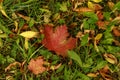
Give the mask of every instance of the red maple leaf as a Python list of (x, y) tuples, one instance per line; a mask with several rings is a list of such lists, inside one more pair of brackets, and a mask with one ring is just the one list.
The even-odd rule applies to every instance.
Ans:
[(54, 52), (58, 55), (64, 56), (63, 57), (67, 56), (67, 50), (72, 49), (76, 46), (76, 39), (71, 37), (69, 38), (68, 39), (69, 35), (69, 32), (68, 34), (67, 27), (65, 25), (56, 27), (55, 31), (54, 29), (53, 31), (53, 27), (47, 25), (47, 27), (46, 25), (43, 33), (45, 37), (44, 38), (42, 42), (43, 45), (47, 48), (48, 48), (48, 50), (52, 51), (56, 51)]

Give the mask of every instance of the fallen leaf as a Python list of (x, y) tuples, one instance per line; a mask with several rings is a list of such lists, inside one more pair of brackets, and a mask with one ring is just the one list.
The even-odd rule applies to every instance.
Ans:
[(96, 13), (98, 17), (99, 20), (103, 20), (104, 17), (102, 11), (97, 11)]
[(50, 67), (51, 70), (55, 70), (59, 68), (62, 64), (60, 62), (60, 64), (53, 66)]
[(120, 46), (120, 42), (119, 41), (114, 39), (113, 42), (116, 44), (114, 45)]
[(21, 33), (20, 34), (20, 35), (26, 38), (29, 38), (38, 37), (39, 33), (40, 32), (30, 31), (26, 31)]
[(21, 27), (20, 31), (26, 31), (28, 28), (28, 24), (25, 24)]
[(113, 2), (109, 1), (108, 2), (108, 7), (112, 10), (113, 10), (114, 4)]
[(97, 34), (97, 35), (94, 39), (94, 46), (97, 52), (99, 52), (99, 50), (97, 46), (98, 42), (99, 42), (103, 35), (104, 34), (101, 33)]
[(97, 3), (102, 2), (102, 0), (92, 0), (92, 1)]
[(92, 77), (96, 77), (100, 74), (97, 72), (95, 73), (88, 73), (87, 76)]
[(88, 8), (89, 8), (94, 10), (95, 8), (93, 3), (89, 1), (88, 2), (87, 6), (88, 4)]
[(114, 35), (115, 36), (120, 37), (120, 30), (116, 27), (114, 27), (112, 31)]
[(33, 74), (37, 75), (41, 73), (42, 73), (47, 70), (47, 68), (43, 66), (45, 61), (44, 60), (42, 56), (40, 56), (35, 59), (31, 59), (29, 63), (28, 68)]
[(94, 4), (95, 10), (96, 11), (103, 9), (103, 7), (99, 4)]
[(113, 64), (117, 64), (117, 59), (114, 55), (106, 53), (105, 52), (104, 57), (109, 63)]
[(111, 73), (107, 64), (105, 67), (100, 70), (99, 71), (102, 77), (106, 80), (113, 80), (112, 76), (109, 74)]
[(23, 14), (17, 13), (17, 15), (27, 21), (30, 21), (30, 17), (22, 15)]
[(103, 34), (101, 33), (100, 33), (96, 35), (95, 40), (96, 41), (98, 41), (102, 38)]
[(77, 8), (72, 11), (81, 12), (93, 12), (93, 10), (89, 8), (85, 7), (79, 7), (81, 8)]
[(8, 64), (10, 65), (5, 68), (5, 72), (9, 71), (12, 67), (14, 67), (18, 65), (20, 67), (21, 67), (21, 63), (19, 62), (15, 62), (10, 64)]
[(96, 21), (98, 22), (96, 23), (99, 29), (101, 29), (105, 30), (107, 25), (110, 23), (106, 21), (104, 21), (98, 20), (100, 21)]
[(67, 31), (67, 27), (64, 25), (62, 26), (55, 27), (57, 28), (53, 31), (53, 27), (49, 26), (45, 26), (45, 28), (43, 34), (44, 34), (44, 38), (42, 42), (43, 45), (47, 48), (49, 49), (47, 50), (54, 51), (55, 51), (57, 55), (60, 55), (64, 57), (67, 56), (67, 50), (72, 49), (76, 46), (76, 39), (71, 37), (70, 38), (66, 38), (70, 35), (69, 34)]
[(2, 14), (3, 15), (7, 18), (10, 19), (8, 15), (7, 16), (6, 12), (3, 7), (2, 2), (4, 1), (0, 1), (0, 10)]

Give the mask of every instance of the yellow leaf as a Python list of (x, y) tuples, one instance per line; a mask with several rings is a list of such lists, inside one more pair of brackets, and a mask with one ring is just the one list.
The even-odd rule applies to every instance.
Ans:
[(92, 0), (92, 1), (97, 3), (102, 2), (102, 0)]
[(95, 8), (93, 3), (89, 1), (88, 2), (88, 8), (93, 9), (94, 11)]
[(96, 73), (88, 73), (87, 76), (92, 77), (96, 77), (100, 74), (98, 72)]
[(24, 31), (26, 32), (22, 32), (20, 35), (26, 38), (29, 38), (38, 37), (39, 32), (31, 31)]
[(3, 8), (2, 3), (0, 3), (0, 10), (2, 14), (3, 15), (8, 18), (10, 19)]
[(25, 37), (25, 42), (24, 46), (27, 51), (28, 49), (28, 40), (30, 39), (26, 38)]
[(104, 57), (108, 62), (112, 64), (116, 64), (117, 62), (117, 60), (115, 56), (114, 55), (105, 53), (104, 56)]
[(100, 40), (102, 38), (103, 34), (101, 32), (100, 34), (97, 34), (96, 38), (95, 36), (95, 40)]

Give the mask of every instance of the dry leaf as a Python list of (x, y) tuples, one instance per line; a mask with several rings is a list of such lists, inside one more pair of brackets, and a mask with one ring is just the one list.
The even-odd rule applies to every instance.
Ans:
[(100, 74), (98, 72), (96, 73), (88, 73), (87, 76), (92, 77), (96, 77)]
[(96, 35), (95, 40), (96, 41), (98, 41), (102, 38), (103, 34), (101, 33), (100, 33)]
[(99, 29), (101, 29), (105, 30), (107, 25), (110, 23), (106, 21), (102, 21), (100, 20), (96, 23)]
[(114, 35), (115, 36), (120, 37), (120, 29), (119, 31), (117, 27), (114, 27), (112, 31)]
[(76, 38), (81, 38), (84, 34), (83, 33), (79, 31), (76, 36)]
[(30, 17), (22, 15), (23, 14), (17, 13), (17, 15), (27, 21), (30, 21)]
[(114, 55), (105, 53), (104, 56), (104, 57), (109, 63), (113, 64), (117, 64), (117, 59)]
[(93, 12), (93, 10), (89, 8), (85, 7), (79, 7), (81, 8), (77, 8), (72, 11), (81, 12)]
[(20, 34), (20, 35), (26, 38), (29, 38), (38, 37), (39, 33), (40, 32), (30, 31), (26, 31), (21, 33)]
[(55, 70), (59, 68), (62, 64), (61, 63), (55, 66), (51, 66), (50, 68), (51, 70)]
[(94, 4), (95, 10), (96, 11), (103, 9), (103, 7), (99, 4)]
[(103, 7), (99, 4), (95, 4), (89, 1), (88, 4), (88, 8), (89, 8), (95, 11), (101, 10)]
[(42, 56), (40, 56), (35, 59), (31, 59), (29, 63), (28, 68), (32, 73), (36, 75), (42, 73), (47, 70), (47, 68), (43, 66), (45, 61), (44, 60)]
[(114, 3), (110, 1), (108, 3), (108, 7), (112, 10), (114, 6)]
[(103, 34), (100, 33), (98, 34), (97, 35), (94, 39), (94, 46), (97, 52), (99, 52), (99, 50), (97, 46), (98, 42), (99, 42), (103, 35)]
[(28, 24), (24, 24), (20, 30), (21, 31), (26, 31), (28, 28)]
[(102, 0), (92, 0), (92, 1), (97, 3), (102, 2)]
[(94, 4), (91, 2), (89, 0), (87, 5), (89, 6), (87, 7), (93, 10), (95, 9)]
[(103, 20), (104, 17), (102, 11), (97, 11), (96, 13), (99, 20)]
[(8, 66), (5, 68), (5, 72), (6, 72), (12, 68), (13, 67), (17, 66), (17, 64), (20, 68), (21, 67), (21, 63), (19, 62), (16, 62), (12, 63)]
[(119, 41), (114, 39), (113, 42), (116, 44), (114, 45), (120, 46), (120, 42)]
[(0, 10), (3, 16), (4, 14), (5, 17), (10, 19), (3, 8), (2, 3), (1, 1), (0, 6)]
[(109, 74), (111, 73), (107, 64), (103, 69), (99, 70), (100, 73), (102, 77), (106, 80), (113, 80), (112, 76)]

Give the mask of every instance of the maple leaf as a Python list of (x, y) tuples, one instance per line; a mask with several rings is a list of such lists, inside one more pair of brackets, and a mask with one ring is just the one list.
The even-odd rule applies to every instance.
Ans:
[(41, 57), (39, 57), (35, 59), (31, 59), (29, 63), (28, 68), (32, 73), (36, 75), (40, 73), (42, 73), (47, 70), (46, 67), (43, 66), (44, 62), (43, 57), (39, 56)]
[(67, 50), (72, 49), (76, 46), (76, 39), (71, 37), (69, 38), (68, 39), (69, 35), (69, 32), (68, 34), (67, 27), (65, 25), (56, 27), (57, 28), (55, 30), (52, 29), (54, 28), (48, 25), (47, 26), (46, 25), (43, 33), (45, 37), (44, 38), (42, 42), (43, 45), (47, 48), (49, 49), (47, 50), (53, 51), (58, 55), (60, 55), (64, 57), (67, 56)]

